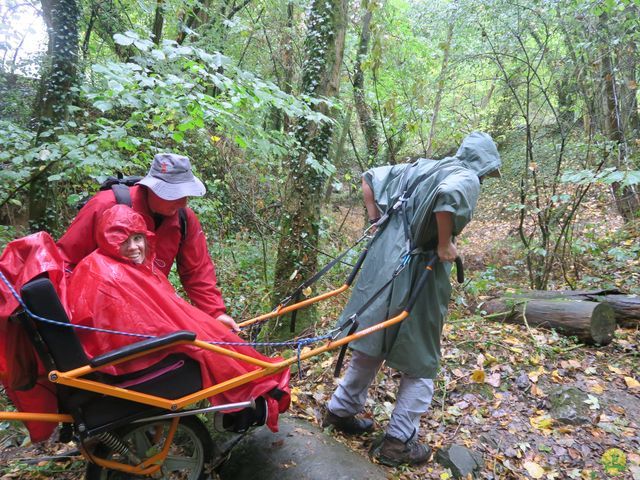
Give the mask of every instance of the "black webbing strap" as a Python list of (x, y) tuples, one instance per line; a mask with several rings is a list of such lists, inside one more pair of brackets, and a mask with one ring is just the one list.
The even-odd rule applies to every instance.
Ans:
[(187, 216), (187, 212), (185, 208), (180, 208), (178, 211), (178, 215), (180, 228), (181, 232), (181, 244), (186, 239), (187, 233), (187, 227), (188, 221)]
[(112, 190), (117, 204), (122, 204), (131, 207), (132, 203), (129, 188), (126, 184), (116, 183), (110, 186)]
[[(292, 300), (296, 303), (300, 300), (302, 292), (317, 281), (346, 256), (349, 251), (350, 251), (362, 241), (366, 236), (362, 236), (357, 242), (347, 249), (337, 257), (336, 257), (315, 274), (300, 285), (289, 296), (285, 298), (280, 305), (281, 307), (286, 305)], [(346, 284), (350, 286), (358, 272), (363, 262), (371, 242), (378, 236), (376, 234), (368, 243), (363, 251), (360, 255), (349, 276), (346, 282)], [(297, 310), (294, 310), (291, 315), (290, 320), (290, 332), (295, 333), (295, 324), (297, 316)]]
[[(391, 278), (380, 287), (354, 314), (350, 316), (346, 323), (349, 322), (353, 322), (352, 326), (347, 335), (350, 335), (354, 333), (359, 325), (358, 319), (360, 315), (366, 311), (369, 307), (380, 295), (395, 279), (407, 264), (403, 261), (400, 266), (395, 270)], [(336, 364), (334, 372), (334, 377), (338, 377), (340, 373), (348, 345), (348, 342), (342, 345)]]
[(359, 242), (355, 242), (357, 243), (347, 249), (337, 257), (336, 257), (324, 266), (324, 267), (311, 277), (298, 286), (294, 292), (284, 301), (283, 301), (282, 305), (286, 305), (291, 298), (298, 297), (299, 299), (299, 294), (305, 289), (313, 284), (317, 281), (329, 271), (335, 265), (343, 259), (349, 251), (355, 247)]
[[(340, 376), (340, 372), (343, 364), (347, 349), (348, 343), (345, 343), (341, 348), (336, 362), (336, 366), (334, 372), (334, 377), (336, 378)], [(347, 334), (347, 336), (354, 334), (360, 324), (357, 320), (353, 319), (353, 322)]]
[(394, 206), (394, 209), (399, 209), (401, 215), (405, 237), (407, 253), (408, 252), (412, 251), (415, 247), (412, 235), (411, 234), (407, 211), (405, 207), (405, 204), (408, 200), (413, 192), (408, 193), (407, 186), (409, 174), (412, 168), (416, 166), (418, 162), (414, 162), (405, 169), (401, 180), (400, 189), (402, 192), (401, 196), (398, 201)]
[[(291, 314), (290, 321), (290, 332), (293, 333), (295, 332), (296, 319), (297, 317), (298, 310), (294, 310)], [(294, 294), (294, 303), (298, 303), (300, 300), (301, 294), (301, 290), (297, 290)]]
[(350, 274), (345, 283), (347, 286), (351, 286), (365, 259), (368, 253), (371, 242), (369, 242), (365, 247), (361, 253), (359, 257)]
[(409, 314), (414, 305), (421, 293), (432, 270), (433, 265), (438, 261), (437, 255), (435, 255), (428, 260), (420, 277), (404, 309)]

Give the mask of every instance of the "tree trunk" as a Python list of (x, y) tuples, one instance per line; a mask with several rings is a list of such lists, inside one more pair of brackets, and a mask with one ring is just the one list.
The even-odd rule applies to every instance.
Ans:
[(556, 291), (529, 291), (524, 293), (503, 298), (500, 301), (506, 302), (515, 299), (522, 301), (528, 299), (542, 299), (546, 300), (557, 299), (565, 299), (598, 302), (603, 302), (608, 304), (613, 308), (617, 325), (624, 328), (635, 328), (640, 326), (640, 296), (636, 295), (625, 295), (614, 289), (606, 290), (578, 290)]
[(153, 34), (153, 40), (156, 45), (160, 45), (161, 41), (164, 22), (164, 15), (163, 11), (164, 9), (163, 0), (157, 0), (156, 4), (156, 8), (153, 26), (152, 30)]
[[(277, 261), (275, 271), (274, 293), (277, 302), (317, 270), (317, 253), (321, 203), (325, 183), (331, 171), (329, 160), (333, 124), (301, 120), (294, 131), (300, 146), (299, 151), (286, 161), (289, 172), (284, 208), (285, 212), (281, 221)], [(306, 59), (303, 68), (302, 93), (315, 97), (332, 97), (338, 94), (347, 18), (347, 0), (314, 0), (311, 4), (307, 21), (308, 29), (305, 44)], [(307, 327), (314, 318), (313, 311), (308, 309), (299, 315), (301, 328)], [(330, 114), (326, 103), (319, 103), (311, 107), (326, 115)], [(277, 329), (276, 335), (284, 333), (282, 329)]]
[(188, 34), (188, 30), (193, 30), (202, 24), (207, 24), (209, 21), (209, 16), (207, 12), (210, 6), (210, 0), (204, 0), (197, 3), (193, 8), (186, 16), (186, 21), (183, 14), (180, 22), (185, 25), (186, 28), (182, 28), (179, 32), (176, 41), (181, 46)]
[(135, 56), (137, 51), (135, 47), (131, 45), (124, 46), (115, 42), (113, 36), (117, 33), (123, 33), (134, 28), (133, 25), (124, 18), (124, 12), (119, 9), (115, 2), (109, 1), (104, 2), (99, 2), (95, 7), (95, 30), (99, 37), (108, 45), (112, 47), (119, 61), (124, 62), (128, 62)]
[(377, 126), (371, 114), (370, 106), (366, 103), (364, 83), (364, 73), (362, 69), (362, 63), (368, 53), (369, 45), (371, 34), (370, 27), (370, 23), (372, 16), (372, 12), (366, 1), (363, 1), (363, 7), (366, 8), (362, 21), (362, 26), (357, 55), (354, 67), (353, 92), (356, 110), (367, 148), (367, 165), (373, 165), (374, 161), (378, 154), (379, 144)]
[[(614, 61), (612, 51), (608, 50), (608, 44), (602, 56), (602, 79), (605, 95), (604, 107), (606, 112), (605, 119), (605, 131), (609, 140), (616, 145), (614, 164), (621, 171), (629, 170), (631, 166), (629, 161), (630, 155), (628, 142), (625, 137), (624, 113), (620, 97), (621, 91), (620, 85), (616, 78), (619, 69), (623, 67), (621, 59), (616, 57), (618, 65)], [(626, 186), (619, 182), (615, 182), (611, 184), (612, 193), (619, 213), (627, 223), (635, 219), (640, 209), (640, 196), (633, 186)], [(603, 14), (600, 19), (604, 31), (606, 31), (607, 14)]]
[(482, 309), (487, 312), (492, 320), (502, 321), (517, 324), (525, 324), (534, 327), (552, 328), (567, 336), (576, 336), (582, 343), (605, 345), (611, 342), (616, 326), (613, 309), (609, 304), (569, 299), (522, 299), (505, 298), (491, 300), (483, 305)]
[(437, 87), (436, 96), (434, 101), (433, 112), (431, 119), (430, 129), (429, 133), (428, 144), (425, 154), (427, 158), (431, 157), (433, 150), (433, 141), (435, 137), (436, 129), (441, 102), (445, 87), (445, 80), (447, 75), (450, 51), (454, 30), (455, 18), (451, 18), (448, 26), (447, 35), (443, 50), (443, 57), (440, 72), (437, 81)]
[[(640, 136), (640, 115), (637, 101), (638, 37), (640, 29), (635, 20), (633, 29), (627, 33), (627, 40), (619, 44), (617, 50), (619, 86), (619, 98), (621, 125), (625, 147), (624, 152), (626, 156), (623, 169), (640, 170), (640, 162), (637, 155), (638, 147), (637, 140)], [(618, 190), (622, 190), (623, 204), (627, 214), (624, 218), (631, 220), (640, 218), (640, 193), (639, 184), (622, 187), (618, 186)], [(625, 17), (637, 20), (640, 10), (637, 5), (630, 4), (625, 7)]]
[[(293, 91), (294, 65), (293, 53), (294, 47), (293, 33), (294, 13), (294, 4), (292, 0), (287, 1), (287, 22), (281, 45), (275, 52), (270, 49), (274, 66), (274, 74), (277, 80), (277, 84), (282, 91), (290, 95)], [(292, 122), (290, 117), (282, 110), (274, 107), (271, 112), (272, 126), (273, 130), (282, 130), (287, 133), (291, 131)], [(282, 80), (279, 74), (278, 63), (282, 64)]]
[[(73, 101), (73, 86), (76, 80), (78, 47), (78, 25), (79, 11), (76, 0), (42, 0), (42, 10), (48, 33), (48, 51), (41, 69), (40, 85), (33, 111), (33, 126), (37, 133), (37, 142), (45, 131), (60, 124), (67, 117), (67, 108)], [(49, 186), (46, 175), (41, 175), (30, 185), (29, 198), (29, 221), (32, 232), (49, 227), (47, 220), (47, 210), (50, 197)]]

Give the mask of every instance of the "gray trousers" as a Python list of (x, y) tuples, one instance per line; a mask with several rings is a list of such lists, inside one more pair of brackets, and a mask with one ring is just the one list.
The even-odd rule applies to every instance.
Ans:
[[(396, 402), (386, 433), (405, 442), (409, 440), (417, 433), (420, 423), (420, 417), (427, 412), (433, 398), (434, 386), (433, 379), (411, 377), (403, 372), (399, 389), (396, 396)], [(362, 411), (365, 405), (368, 389), (375, 377), (384, 359), (379, 357), (374, 357), (352, 350), (351, 361), (344, 377), (328, 403), (329, 410), (336, 415), (342, 417), (352, 416)]]

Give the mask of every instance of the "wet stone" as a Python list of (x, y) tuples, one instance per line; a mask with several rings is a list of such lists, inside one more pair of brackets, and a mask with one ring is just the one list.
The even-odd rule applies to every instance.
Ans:
[(359, 480), (363, 479), (382, 480), (387, 478), (385, 472), (378, 466), (373, 464), (365, 457), (354, 452), (318, 428), (307, 422), (287, 416), (281, 416), (279, 422), (280, 431), (275, 434), (265, 428), (259, 428), (247, 434), (231, 451), (229, 458), (220, 468), (218, 472), (221, 480)]
[(573, 387), (560, 387), (549, 392), (549, 401), (551, 405), (550, 413), (551, 417), (561, 423), (573, 425), (579, 425), (591, 422), (591, 413), (588, 403), (584, 403), (589, 399), (588, 394), (577, 388)]
[(522, 371), (518, 376), (515, 381), (516, 386), (521, 389), (523, 390), (529, 388), (530, 384), (529, 378), (526, 372)]
[(489, 433), (483, 433), (478, 438), (481, 444), (485, 445), (485, 446), (495, 450), (498, 450), (499, 446), (499, 442), (498, 441), (494, 435)]
[(459, 445), (453, 445), (447, 448), (439, 450), (436, 454), (435, 460), (444, 467), (450, 469), (454, 478), (466, 478), (470, 474), (475, 478), (485, 463), (481, 454), (468, 449)]
[(631, 420), (637, 423), (640, 418), (640, 396), (627, 393), (628, 392), (612, 390), (610, 391), (605, 391), (602, 396), (602, 404), (610, 408), (613, 406), (623, 409), (625, 417), (629, 420)]

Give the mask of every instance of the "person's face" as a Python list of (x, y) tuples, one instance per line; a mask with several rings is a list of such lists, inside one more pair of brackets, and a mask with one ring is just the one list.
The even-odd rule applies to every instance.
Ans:
[(165, 200), (155, 194), (151, 189), (147, 189), (148, 206), (153, 213), (168, 217), (173, 215), (181, 208), (186, 207), (188, 198), (184, 197), (174, 200)]
[(141, 264), (144, 262), (146, 254), (146, 237), (142, 234), (133, 234), (126, 239), (120, 246), (120, 255), (136, 264)]

